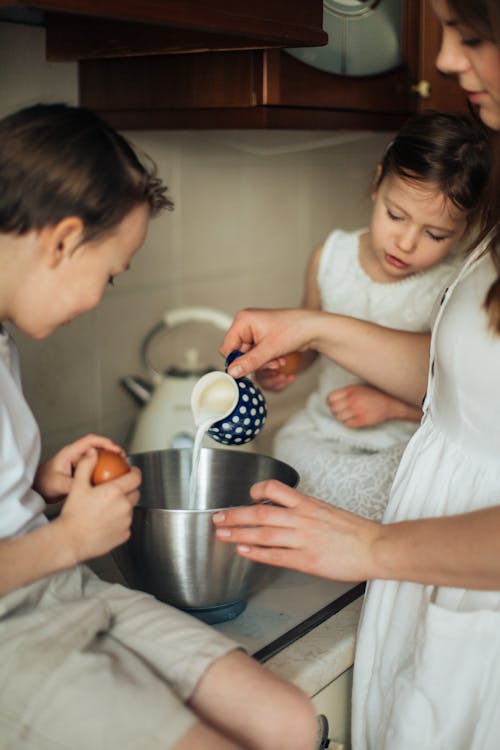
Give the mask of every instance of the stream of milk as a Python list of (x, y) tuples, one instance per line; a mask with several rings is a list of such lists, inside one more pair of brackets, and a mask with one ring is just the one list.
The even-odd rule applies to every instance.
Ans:
[(200, 455), (204, 437), (211, 425), (227, 416), (233, 408), (235, 399), (235, 382), (223, 373), (221, 373), (222, 377), (212, 379), (200, 393), (196, 410), (193, 408), (195, 422), (197, 429), (193, 446), (188, 503), (188, 510), (198, 509), (198, 479)]

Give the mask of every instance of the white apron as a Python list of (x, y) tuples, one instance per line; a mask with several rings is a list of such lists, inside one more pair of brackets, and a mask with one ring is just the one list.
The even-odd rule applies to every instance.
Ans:
[[(377, 580), (369, 585), (361, 620), (356, 651), (353, 702), (353, 750), (500, 750), (500, 591), (478, 591)], [(445, 296), (434, 325), (431, 347), (431, 364), (423, 424), (411, 440), (400, 464), (384, 518), (385, 523), (406, 519), (457, 514), (500, 503), (500, 337), (490, 334), (482, 305), (487, 290), (497, 275), (489, 255), (478, 258), (479, 250), (474, 253)]]

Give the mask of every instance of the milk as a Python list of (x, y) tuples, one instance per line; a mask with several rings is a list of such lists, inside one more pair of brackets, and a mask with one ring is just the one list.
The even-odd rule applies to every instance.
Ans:
[(224, 418), (232, 412), (238, 400), (238, 388), (233, 378), (224, 372), (211, 372), (201, 378), (195, 386), (192, 395), (191, 402), (194, 419), (197, 429), (194, 441), (192, 457), (188, 505), (189, 510), (198, 510), (198, 499), (197, 495), (199, 464), (202, 445), (205, 434), (213, 424)]

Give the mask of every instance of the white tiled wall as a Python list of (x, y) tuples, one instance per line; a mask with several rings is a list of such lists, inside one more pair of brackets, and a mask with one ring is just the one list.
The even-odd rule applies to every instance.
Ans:
[[(390, 133), (264, 131), (151, 131), (126, 134), (155, 160), (175, 203), (175, 210), (153, 221), (144, 247), (134, 261), (131, 270), (116, 281), (115, 287), (107, 291), (101, 306), (43, 342), (33, 342), (18, 334), (26, 395), (41, 426), (45, 456), (86, 431), (98, 431), (124, 443), (139, 410), (119, 384), (120, 376), (141, 372), (139, 349), (142, 337), (168, 308), (193, 304), (217, 307), (231, 314), (243, 306), (291, 306), (301, 301), (303, 272), (311, 249), (334, 227), (353, 228), (367, 224), (371, 175)], [(75, 64), (44, 62), (44, 29), (0, 23), (0, 116), (35, 101), (77, 101), (77, 72)], [(205, 326), (191, 324), (159, 338), (153, 351), (156, 365), (163, 368), (180, 360), (187, 343), (198, 347), (207, 363), (220, 364), (217, 346), (222, 334)], [(302, 398), (311, 383), (296, 384), (287, 394), (270, 399), (270, 414), (281, 412), (280, 405)]]

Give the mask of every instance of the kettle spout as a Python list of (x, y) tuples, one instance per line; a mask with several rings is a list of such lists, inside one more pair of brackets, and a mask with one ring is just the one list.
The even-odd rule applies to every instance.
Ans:
[(139, 376), (133, 376), (129, 375), (122, 378), (120, 382), (124, 388), (134, 399), (140, 406), (144, 405), (150, 400), (153, 390), (153, 385)]

